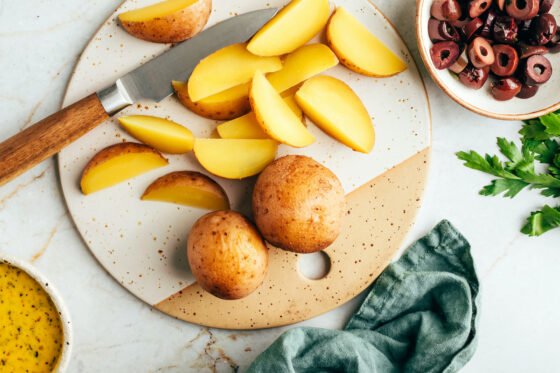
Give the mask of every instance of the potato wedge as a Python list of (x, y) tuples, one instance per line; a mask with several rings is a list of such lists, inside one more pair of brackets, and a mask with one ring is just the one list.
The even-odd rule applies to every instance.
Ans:
[(304, 112), (318, 127), (331, 136), (354, 150), (365, 153), (372, 152), (375, 140), (375, 134), (372, 120), (367, 110), (359, 98), (347, 84), (335, 78), (328, 76), (317, 76), (305, 82), (296, 95), (296, 100)]
[(228, 122), (218, 125), (216, 129), (220, 137), (224, 139), (271, 139), (262, 129), (258, 123), (254, 114), (252, 112)]
[(122, 127), (132, 136), (143, 143), (152, 147), (161, 152), (172, 154), (181, 154), (186, 153), (192, 150), (194, 145), (194, 137), (191, 131), (183, 126), (167, 119), (150, 116), (137, 115), (131, 116), (123, 116), (118, 119)]
[(362, 24), (343, 7), (339, 7), (332, 16), (327, 27), (327, 43), (336, 54), (342, 64), (351, 70), (367, 76), (378, 77), (387, 77), (395, 75), (407, 69), (407, 65), (387, 47)]
[[(250, 113), (243, 116), (221, 124), (216, 128), (220, 137), (226, 139), (270, 139), (270, 137), (266, 134), (258, 123), (254, 114), (255, 113)], [(283, 99), (295, 114), (303, 121), (303, 113), (297, 104), (293, 96), (289, 96)]]
[(285, 7), (270, 21), (259, 31), (252, 38), (247, 47), (250, 52), (256, 55), (263, 56), (277, 56), (289, 53), (304, 45), (323, 29), (323, 27), (327, 24), (330, 12), (329, 0), (293, 0)]
[(233, 179), (241, 179), (255, 175), (262, 171), (266, 166), (274, 160), (277, 150), (277, 142), (267, 139), (198, 139), (195, 141), (194, 152), (197, 159), (205, 169), (213, 174), (224, 178)]
[(248, 96), (250, 83), (245, 83), (234, 87), (227, 90), (201, 100), (196, 103), (192, 101), (188, 95), (188, 86), (186, 82), (173, 81), (172, 84), (178, 99), (181, 103), (191, 111), (198, 115), (209, 119), (223, 121), (235, 119), (249, 112), (251, 109)]
[(282, 68), (282, 63), (279, 57), (259, 57), (247, 51), (245, 44), (235, 44), (224, 48), (212, 54), (201, 61), (195, 68), (188, 82), (188, 93), (191, 100), (196, 102), (242, 84), (250, 82), (257, 70), (266, 73), (277, 71)]
[(308, 79), (325, 71), (337, 65), (339, 60), (334, 53), (326, 45), (320, 44), (310, 44), (302, 47), (290, 54), (285, 58), (283, 68), (279, 71), (268, 74), (267, 79), (278, 92), (284, 92)]
[(93, 157), (88, 163), (83, 171), (80, 183), (81, 189), (83, 194), (87, 195), (112, 186), (139, 175), (160, 167), (166, 166), (169, 162), (158, 151), (146, 145), (128, 142), (110, 146), (102, 150)]
[(179, 171), (170, 173), (159, 178), (148, 187), (140, 199), (147, 201), (156, 201), (172, 203), (198, 208), (213, 210), (229, 210), (229, 201), (225, 192), (221, 186), (213, 180), (207, 176), (198, 172), (190, 171)]
[(253, 111), (259, 124), (266, 133), (272, 138), (282, 143), (299, 148), (307, 146), (315, 141), (315, 137), (308, 131), (300, 118), (291, 110), (289, 106), (276, 91), (261, 72), (257, 72), (253, 80), (250, 92), (250, 100)]
[(208, 21), (212, 8), (212, 0), (167, 0), (150, 6), (125, 12), (119, 15), (119, 19), (124, 29), (130, 34), (135, 37), (148, 41), (160, 43), (176, 43), (192, 37), (201, 31)]

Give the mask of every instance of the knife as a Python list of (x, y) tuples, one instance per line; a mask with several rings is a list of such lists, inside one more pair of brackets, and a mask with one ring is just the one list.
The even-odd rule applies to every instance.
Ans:
[(202, 32), (196, 36), (173, 47), (168, 51), (120, 78), (112, 85), (77, 102), (48, 117), (10, 138), (0, 144), (0, 186), (62, 150), (66, 146), (73, 142), (116, 113), (140, 100), (150, 100), (159, 102), (173, 93), (171, 80), (187, 80), (200, 60), (212, 53), (231, 44), (245, 42), (251, 37), (277, 13), (278, 9), (270, 8), (247, 13), (227, 19)]

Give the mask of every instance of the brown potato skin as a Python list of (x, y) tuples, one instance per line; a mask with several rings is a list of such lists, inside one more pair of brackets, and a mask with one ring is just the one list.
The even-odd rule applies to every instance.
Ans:
[(191, 271), (202, 288), (219, 298), (227, 300), (240, 299), (252, 293), (263, 281), (266, 275), (268, 267), (268, 250), (261, 236), (253, 225), (242, 215), (233, 211), (216, 211), (203, 216), (194, 225), (189, 235), (187, 245), (187, 254)]
[(341, 223), (345, 207), (345, 194), (340, 182), (334, 173), (309, 157), (290, 155), (279, 159), (268, 166), (260, 175), (255, 186), (252, 200), (254, 217), (257, 226), (264, 238), (273, 245), (282, 249), (299, 253), (311, 253), (325, 249), (337, 239), (341, 229)]
[(203, 102), (194, 102), (190, 99), (187, 88), (182, 89), (176, 82), (172, 83), (178, 99), (187, 109), (200, 116), (205, 118), (220, 121), (228, 121), (239, 117), (246, 114), (251, 111), (251, 108), (248, 95), (227, 103), (219, 104), (206, 104)]
[(211, 13), (212, 7), (212, 0), (200, 0), (187, 8), (164, 17), (154, 19), (149, 21), (137, 22), (126, 22), (121, 21), (121, 24), (126, 31), (133, 36), (143, 40), (159, 43), (175, 43), (183, 41), (192, 37), (199, 33), (205, 26)]

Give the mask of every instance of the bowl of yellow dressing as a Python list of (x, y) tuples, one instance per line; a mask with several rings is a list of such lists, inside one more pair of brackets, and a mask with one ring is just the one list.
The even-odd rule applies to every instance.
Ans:
[(23, 372), (38, 373), (65, 372), (70, 359), (72, 344), (71, 324), (68, 312), (56, 290), (37, 270), (27, 263), (0, 255), (0, 372)]

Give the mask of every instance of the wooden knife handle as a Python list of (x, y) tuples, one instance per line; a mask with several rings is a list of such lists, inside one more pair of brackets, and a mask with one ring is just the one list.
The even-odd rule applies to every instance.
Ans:
[(54, 155), (105, 120), (109, 118), (96, 93), (91, 95), (48, 117), (8, 139), (0, 144), (0, 186), (4, 184), (46, 159)]

